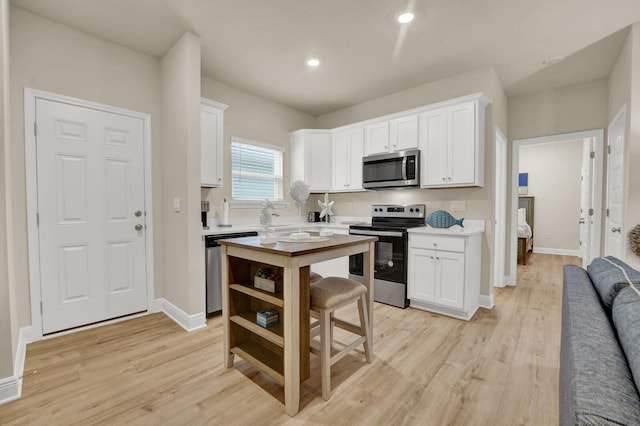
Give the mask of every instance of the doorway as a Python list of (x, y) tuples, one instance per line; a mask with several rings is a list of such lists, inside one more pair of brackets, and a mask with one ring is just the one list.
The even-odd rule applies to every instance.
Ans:
[[(589, 184), (585, 186), (585, 194), (590, 200), (590, 208), (587, 202), (581, 202), (577, 209), (585, 209), (584, 215), (586, 230), (580, 229), (581, 224), (577, 218), (576, 228), (580, 234), (588, 235), (588, 239), (578, 246), (586, 245), (586, 248), (576, 247), (576, 254), (584, 253), (583, 258), (583, 265), (588, 264), (595, 257), (600, 256), (602, 206), (603, 156), (603, 130), (589, 131), (518, 140), (513, 141), (512, 166), (511, 212), (511, 233), (510, 268), (509, 282), (515, 284), (517, 268), (517, 220), (520, 162), (520, 147), (531, 145), (557, 143), (569, 141), (582, 141), (583, 145), (589, 147), (589, 152), (585, 154), (591, 164), (583, 165), (582, 170), (587, 173), (586, 180)], [(537, 246), (540, 239), (534, 239)], [(549, 235), (542, 235), (543, 238)]]
[(33, 336), (35, 341), (45, 335), (146, 311), (153, 301), (151, 216), (149, 116), (142, 114), (71, 98), (25, 89), (25, 134), (30, 280)]

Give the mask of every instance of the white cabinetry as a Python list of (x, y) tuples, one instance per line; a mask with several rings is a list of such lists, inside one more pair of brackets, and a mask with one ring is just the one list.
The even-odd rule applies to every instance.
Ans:
[(467, 320), (473, 316), (479, 306), (481, 266), (481, 232), (469, 233), (453, 233), (431, 234), (426, 231), (409, 233), (408, 295), (412, 307), (418, 308)]
[(223, 115), (227, 105), (210, 100), (202, 98), (200, 112), (201, 140), (201, 187), (221, 187), (223, 184), (224, 153), (223, 146)]
[(371, 155), (404, 150), (409, 149), (414, 149), (418, 147), (418, 122), (416, 114), (399, 117), (367, 125), (365, 135), (365, 155)]
[(361, 127), (357, 127), (346, 130), (338, 131), (333, 134), (333, 178), (332, 189), (336, 192), (346, 192), (363, 190), (362, 185), (362, 165), (364, 134), (364, 129)]
[(381, 153), (385, 153), (389, 151), (389, 121), (383, 121), (373, 124), (367, 125), (365, 129), (365, 155), (372, 155)]
[(484, 186), (484, 113), (486, 102), (483, 97), (477, 96), (475, 100), (468, 101), (427, 111), (418, 115), (419, 137), (419, 147), (422, 152), (421, 186), (429, 188), (444, 187)]
[(298, 180), (302, 180), (309, 184), (310, 192), (326, 192), (331, 191), (332, 183), (332, 135), (330, 130), (312, 130), (304, 129), (290, 133), (291, 141), (291, 182)]
[(390, 130), (390, 146), (391, 151), (397, 151), (410, 149), (414, 149), (418, 147), (418, 122), (417, 115), (410, 115), (408, 116), (400, 117), (392, 120), (389, 122)]

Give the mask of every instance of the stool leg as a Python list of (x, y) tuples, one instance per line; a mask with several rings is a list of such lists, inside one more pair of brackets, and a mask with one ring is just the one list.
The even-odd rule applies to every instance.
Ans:
[(323, 308), (320, 312), (320, 323), (321, 345), (321, 371), (322, 393), (323, 400), (329, 400), (331, 391), (330, 379), (331, 371), (330, 358), (331, 360), (331, 340), (330, 336), (331, 330), (331, 314), (325, 310)]
[(361, 327), (362, 331), (362, 335), (366, 337), (365, 341), (363, 343), (364, 350), (367, 363), (371, 363), (372, 361), (371, 357), (372, 351), (372, 338), (368, 319), (367, 304), (366, 300), (365, 295), (361, 295), (360, 299), (358, 301), (358, 307)]

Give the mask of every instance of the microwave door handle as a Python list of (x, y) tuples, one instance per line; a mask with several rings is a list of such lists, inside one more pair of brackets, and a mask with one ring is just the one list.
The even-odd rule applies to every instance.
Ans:
[(403, 180), (406, 181), (407, 179), (407, 165), (408, 157), (406, 156), (404, 156), (402, 162), (402, 170)]

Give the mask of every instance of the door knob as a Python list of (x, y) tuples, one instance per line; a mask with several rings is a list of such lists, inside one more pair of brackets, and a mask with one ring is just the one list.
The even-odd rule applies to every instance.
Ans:
[(137, 217), (140, 217), (142, 214), (143, 213), (139, 210), (138, 210), (133, 214)]
[(620, 233), (621, 231), (621, 227), (613, 227), (612, 229), (611, 227), (611, 232), (614, 233)]
[(144, 226), (140, 224), (136, 224), (134, 228), (135, 228), (136, 231), (142, 231), (143, 227)]

